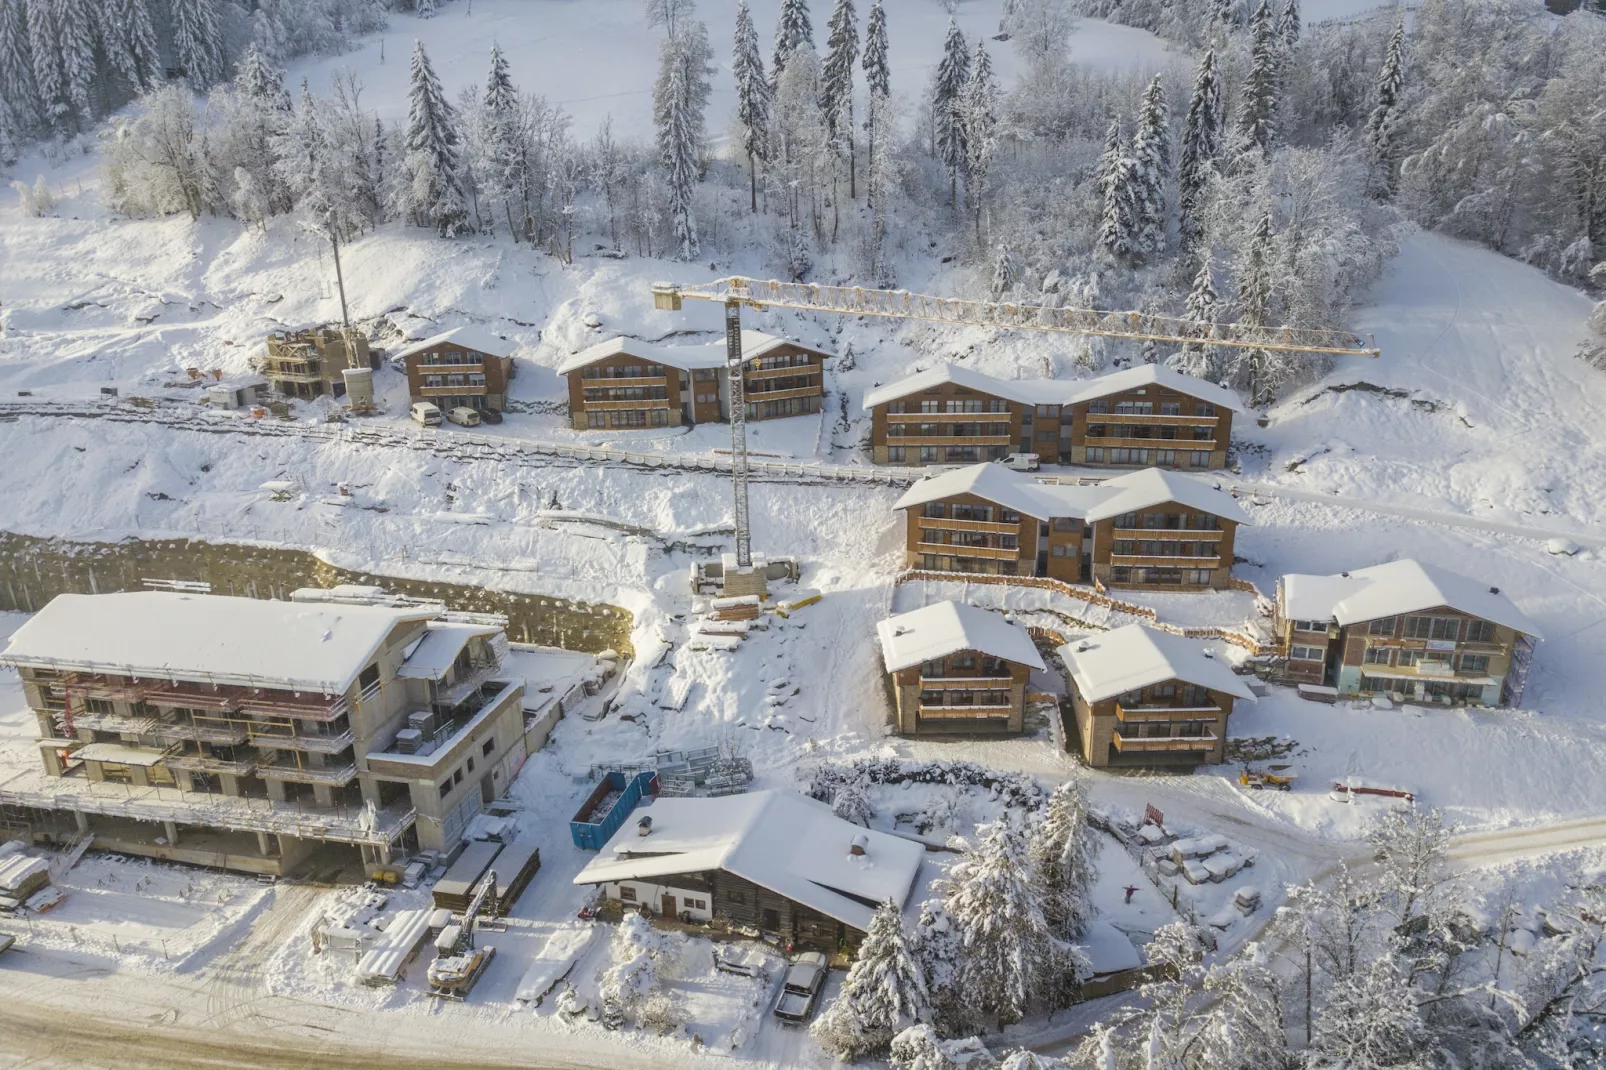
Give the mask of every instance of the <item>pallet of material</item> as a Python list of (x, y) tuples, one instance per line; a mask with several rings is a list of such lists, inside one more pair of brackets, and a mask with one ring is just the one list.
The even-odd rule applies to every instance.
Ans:
[(700, 635), (692, 638), (688, 645), (691, 650), (698, 651), (733, 652), (741, 647), (742, 641), (742, 636), (730, 636), (718, 635), (706, 636)]
[(463, 852), (434, 887), (432, 896), (434, 906), (460, 913), (468, 908), (475, 887), (503, 849), (503, 845), (496, 841), (474, 841)]
[(1355, 776), (1334, 780), (1331, 796), (1338, 801), (1349, 802), (1352, 795), (1371, 795), (1398, 798), (1408, 801), (1414, 801), (1414, 794), (1407, 790), (1382, 782)]
[(774, 610), (782, 617), (789, 617), (791, 613), (820, 601), (821, 595), (818, 590), (807, 589), (793, 593), (788, 597), (777, 602)]
[(405, 969), (428, 940), (430, 934), (429, 921), (431, 912), (427, 909), (400, 911), (387, 927), (380, 942), (360, 959), (357, 968), (357, 976), (360, 983), (369, 986), (375, 986), (395, 984), (405, 976)]
[(702, 636), (715, 635), (728, 635), (745, 636), (753, 627), (756, 622), (747, 620), (706, 620), (698, 623), (695, 628), (695, 633)]
[(0, 894), (23, 901), (50, 881), (48, 860), (20, 853), (15, 853), (0, 860)]
[(541, 865), (539, 851), (535, 846), (515, 843), (504, 848), (490, 868), (496, 873), (497, 916), (504, 916), (526, 889)]

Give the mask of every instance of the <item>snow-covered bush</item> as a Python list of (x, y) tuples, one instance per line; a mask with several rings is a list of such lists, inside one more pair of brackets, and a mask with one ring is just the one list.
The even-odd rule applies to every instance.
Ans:
[(855, 778), (844, 783), (835, 789), (831, 803), (833, 814), (843, 820), (868, 827), (870, 819), (874, 816), (874, 809), (870, 802), (866, 784), (863, 778)]
[(20, 213), (26, 217), (37, 217), (45, 215), (55, 206), (55, 200), (47, 186), (43, 174), (40, 174), (32, 187), (21, 181), (11, 181), (11, 187), (18, 194)]
[(824, 763), (816, 769), (807, 792), (811, 797), (829, 803), (840, 786), (856, 779), (879, 785), (906, 783), (985, 787), (1005, 806), (1035, 810), (1046, 801), (1047, 795), (1035, 779), (1026, 774), (995, 771), (973, 762), (938, 760), (923, 761), (895, 758), (866, 758), (844, 763)]
[(631, 912), (622, 919), (610, 948), (614, 963), (600, 978), (598, 994), (604, 1004), (644, 1028), (663, 1031), (678, 1025), (678, 1010), (672, 997), (662, 987), (662, 980), (680, 975), (683, 940), (656, 931), (645, 917)]
[(891, 1041), (888, 1062), (892, 1070), (992, 1070), (997, 1065), (990, 1052), (979, 1038), (973, 1036), (954, 1040), (941, 1040), (928, 1025), (917, 1025), (904, 1030)]

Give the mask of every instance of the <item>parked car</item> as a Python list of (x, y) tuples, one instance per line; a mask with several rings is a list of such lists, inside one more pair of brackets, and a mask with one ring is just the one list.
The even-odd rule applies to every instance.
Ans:
[(481, 421), (480, 411), (468, 406), (458, 406), (453, 408), (448, 412), (447, 417), (450, 421), (461, 426), (470, 427), (479, 425)]
[(439, 426), (442, 421), (442, 413), (436, 405), (428, 402), (417, 402), (410, 405), (409, 414), (413, 420), (424, 426)]
[(1040, 469), (1040, 455), (1033, 453), (1013, 453), (1005, 456), (996, 462), (1017, 471), (1035, 471)]
[(829, 972), (828, 959), (821, 952), (805, 952), (797, 957), (788, 968), (773, 1012), (775, 1017), (786, 1023), (798, 1024), (808, 1021), (812, 1017)]
[(483, 422), (490, 424), (499, 424), (503, 422), (503, 414), (499, 411), (488, 408), (480, 411), (480, 415)]

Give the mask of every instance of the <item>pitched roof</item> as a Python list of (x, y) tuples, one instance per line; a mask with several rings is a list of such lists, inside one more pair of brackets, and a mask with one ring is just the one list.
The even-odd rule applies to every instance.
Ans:
[(436, 345), (450, 341), (464, 348), (495, 356), (507, 356), (512, 348), (511, 344), (481, 328), (470, 326), (462, 326), (409, 344), (394, 354), (392, 359), (401, 360)]
[(1253, 523), (1231, 495), (1193, 478), (1174, 472), (1151, 467), (1112, 478), (1099, 485), (1100, 489), (1111, 492), (1086, 513), (1086, 521), (1093, 522), (1164, 503), (1171, 502), (1246, 525)]
[(1346, 625), (1444, 606), (1537, 637), (1543, 637), (1537, 626), (1497, 589), (1455, 573), (1411, 559), (1403, 559), (1334, 576), (1292, 574), (1282, 577), (1283, 616), (1301, 620), (1333, 621)]
[(1243, 411), (1244, 406), (1235, 392), (1160, 364), (1140, 364), (1133, 367), (1106, 374), (1081, 384), (1070, 403), (1080, 403), (1143, 386), (1154, 385), (1177, 391), (1232, 411)]
[(984, 373), (949, 363), (940, 363), (933, 368), (910, 375), (867, 392), (863, 404), (866, 411), (884, 403), (950, 383), (983, 393), (1019, 402), (1029, 401), (1026, 380), (1006, 381)]
[(1059, 651), (1081, 697), (1091, 704), (1144, 687), (1174, 679), (1251, 701), (1255, 697), (1227, 664), (1207, 655), (1199, 642), (1134, 624), (1062, 646)]
[[(557, 374), (567, 374), (613, 356), (626, 355), (687, 371), (727, 367), (728, 358), (725, 342), (683, 346), (666, 346), (625, 337), (616, 337), (583, 350), (564, 359), (558, 366)], [(792, 345), (823, 357), (834, 355), (822, 349), (756, 330), (742, 330), (743, 361), (756, 359), (783, 345)]]
[(162, 590), (95, 595), (65, 594), (56, 597), (14, 633), (0, 657), (0, 663), (58, 667), (63, 669), (256, 686), (292, 686), (334, 695), (347, 689), (398, 623), (434, 619), (440, 610), (427, 608), (272, 601), (221, 595), (194, 595)]
[(992, 611), (952, 601), (943, 601), (877, 622), (877, 630), (887, 671), (894, 672), (960, 651), (970, 650), (1041, 670), (1045, 667), (1028, 632), (1021, 626)]
[[(636, 821), (628, 821), (573, 880), (581, 885), (627, 880), (660, 878), (723, 870), (861, 930), (867, 930), (876, 905), (889, 899), (901, 907), (908, 897), (923, 860), (923, 845), (886, 833), (862, 828), (834, 816), (827, 806), (798, 794), (771, 790), (733, 796), (661, 798), (636, 813), (653, 818), (649, 836), (638, 836)], [(864, 837), (865, 853), (856, 857), (849, 850), (857, 837)]]
[(994, 462), (984, 462), (926, 477), (914, 483), (894, 505), (894, 509), (905, 509), (963, 494), (971, 494), (1040, 520), (1058, 517), (1083, 517), (1088, 509), (1108, 495), (1101, 486), (1085, 486), (1046, 484)]
[(432, 620), (427, 625), (427, 631), (409, 645), (404, 654), (403, 664), (397, 669), (397, 677), (438, 680), (450, 669), (465, 646), (475, 636), (492, 636), (503, 630), (498, 626)]

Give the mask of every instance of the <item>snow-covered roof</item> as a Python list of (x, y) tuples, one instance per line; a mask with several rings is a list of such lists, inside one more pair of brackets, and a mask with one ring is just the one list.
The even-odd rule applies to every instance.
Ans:
[(1246, 525), (1253, 522), (1231, 495), (1193, 478), (1175, 472), (1154, 468), (1149, 468), (1108, 479), (1099, 488), (1109, 493), (1087, 512), (1085, 519), (1092, 522), (1170, 502)]
[(1080, 385), (1070, 403), (1076, 404), (1149, 385), (1155, 385), (1177, 391), (1232, 411), (1243, 411), (1243, 406), (1238, 396), (1232, 391), (1207, 381), (1190, 376), (1160, 364), (1139, 364), (1139, 365), (1107, 374)]
[(943, 601), (880, 621), (876, 624), (887, 672), (896, 672), (932, 659), (968, 650), (1041, 670), (1045, 667), (1028, 632), (1021, 626), (993, 611), (951, 601)]
[[(583, 350), (564, 359), (557, 367), (558, 374), (567, 374), (611, 357), (625, 355), (687, 371), (727, 367), (728, 359), (727, 348), (724, 342), (685, 346), (665, 346), (630, 338), (616, 337)], [(827, 358), (833, 355), (821, 349), (756, 330), (742, 330), (743, 361), (756, 359), (783, 345), (791, 345)]]
[(1301, 620), (1333, 621), (1345, 625), (1443, 607), (1447, 607), (1542, 639), (1537, 626), (1497, 589), (1471, 579), (1412, 559), (1404, 559), (1333, 576), (1292, 574), (1282, 577), (1283, 617)]
[(404, 655), (404, 661), (397, 671), (398, 677), (438, 680), (448, 671), (469, 640), (477, 636), (493, 635), (502, 629), (494, 626), (442, 621), (430, 621), (425, 634), (411, 644)]
[(895, 504), (894, 509), (905, 509), (963, 494), (973, 495), (1040, 520), (1062, 517), (1080, 517), (1109, 494), (1102, 486), (1047, 485), (995, 462), (984, 462), (923, 478), (913, 484)]
[(947, 363), (942, 363), (930, 369), (913, 374), (867, 392), (863, 404), (866, 411), (884, 403), (950, 383), (983, 393), (1019, 402), (1033, 400), (1024, 394), (1030, 385), (1022, 381), (1008, 381), (971, 369)]
[[(628, 821), (574, 879), (575, 884), (588, 885), (625, 880), (651, 879), (723, 870), (861, 930), (867, 930), (876, 904), (890, 900), (901, 907), (910, 893), (925, 854), (923, 845), (841, 820), (822, 804), (794, 793), (771, 790), (724, 797), (661, 798), (636, 813), (653, 818), (650, 835), (640, 837), (635, 820)], [(861, 837), (866, 853), (853, 856), (850, 846)]]
[(288, 686), (334, 694), (345, 691), (397, 624), (437, 617), (439, 608), (306, 603), (162, 591), (145, 591), (94, 595), (60, 594), (16, 631), (0, 656), (0, 663), (254, 686)]
[(1254, 695), (1225, 662), (1208, 656), (1199, 642), (1134, 624), (1064, 645), (1058, 650), (1082, 698), (1091, 704), (1168, 680), (1178, 680), (1252, 702)]
[(1089, 922), (1084, 930), (1075, 940), (1088, 956), (1094, 977), (1140, 968), (1144, 963), (1143, 957), (1128, 937), (1107, 920), (1096, 917)]
[(394, 354), (393, 359), (401, 360), (439, 344), (450, 341), (463, 348), (495, 356), (505, 356), (510, 352), (511, 344), (481, 328), (470, 326), (462, 326), (409, 344)]

